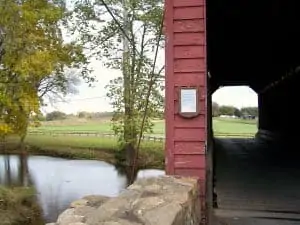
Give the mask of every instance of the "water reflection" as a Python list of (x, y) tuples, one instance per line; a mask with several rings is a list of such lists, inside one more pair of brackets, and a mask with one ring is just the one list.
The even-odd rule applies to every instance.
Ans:
[(25, 155), (19, 157), (7, 155), (5, 156), (0, 156), (0, 184), (7, 186), (29, 186), (31, 183), (30, 178), (30, 174), (28, 173), (28, 169), (27, 156)]
[[(87, 195), (97, 194), (114, 197), (118, 195), (121, 191), (125, 189), (128, 183), (128, 174), (116, 169), (113, 165), (104, 162), (92, 160), (69, 160), (57, 158), (41, 156), (22, 156), (12, 155), (2, 156), (0, 158), (0, 184), (8, 186), (26, 186), (33, 185), (37, 192), (37, 197), (43, 212), (46, 222), (55, 221), (58, 214), (64, 210), (72, 201)], [(162, 175), (165, 173), (160, 170), (144, 170), (136, 174), (137, 179), (145, 177)]]

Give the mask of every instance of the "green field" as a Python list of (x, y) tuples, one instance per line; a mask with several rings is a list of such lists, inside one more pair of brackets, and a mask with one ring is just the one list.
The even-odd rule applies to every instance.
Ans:
[(252, 134), (254, 135), (257, 131), (257, 122), (256, 120), (252, 120), (232, 119), (228, 119), (218, 118), (213, 120), (213, 129), (217, 136), (218, 133), (231, 134)]
[[(91, 132), (108, 133), (112, 133), (112, 126), (110, 121), (108, 120), (83, 120), (65, 119), (67, 120), (57, 121), (43, 122), (41, 126), (37, 128), (32, 128), (29, 130), (46, 131), (65, 131), (84, 132)], [(164, 122), (160, 120), (156, 120), (158, 121), (154, 121), (153, 133), (158, 134), (163, 134), (164, 132)]]
[[(112, 133), (112, 129), (111, 124), (109, 120), (82, 120), (77, 122), (73, 120), (64, 120), (66, 121), (54, 122), (44, 122), (42, 126), (38, 128), (31, 129), (31, 130), (55, 132), (55, 131), (59, 132), (89, 132), (108, 133)], [(216, 135), (220, 133), (227, 134), (255, 134), (257, 130), (256, 120), (248, 120), (220, 118), (215, 118), (213, 121), (213, 128)], [(163, 120), (154, 121), (153, 134), (159, 135), (164, 135), (165, 131), (165, 125)]]
[[(31, 128), (25, 141), (27, 145), (30, 154), (37, 154), (55, 156), (66, 158), (93, 159), (103, 160), (109, 162), (114, 163), (114, 155), (119, 149), (117, 139), (112, 135), (108, 136), (100, 135), (96, 136), (91, 133), (105, 134), (109, 133), (112, 134), (111, 124), (109, 119), (103, 120), (80, 120), (75, 118), (61, 121), (44, 122), (39, 128)], [(234, 119), (214, 118), (213, 123), (215, 136), (231, 137), (246, 137), (253, 136), (257, 130), (256, 121)], [(155, 141), (146, 139), (142, 141), (140, 152), (140, 157), (141, 167), (148, 168), (164, 168), (164, 140), (160, 138)], [(154, 133), (148, 136), (155, 136), (164, 137), (165, 128), (165, 124), (163, 120), (154, 121)], [(9, 153), (18, 153), (19, 149), (17, 144), (19, 139), (15, 137), (11, 137), (7, 140), (11, 150)], [(66, 135), (67, 132), (82, 133), (88, 134), (83, 136), (73, 135)], [(34, 134), (33, 131), (40, 131), (40, 134)]]

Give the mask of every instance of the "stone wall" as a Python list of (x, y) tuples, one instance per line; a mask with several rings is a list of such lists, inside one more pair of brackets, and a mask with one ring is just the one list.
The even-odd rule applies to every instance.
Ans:
[(100, 196), (88, 196), (72, 203), (69, 208), (60, 215), (56, 223), (51, 223), (51, 225), (199, 225), (201, 220), (201, 213), (200, 205), (199, 188), (197, 179), (189, 178), (165, 176), (143, 179), (139, 180), (129, 187), (117, 197), (111, 198)]

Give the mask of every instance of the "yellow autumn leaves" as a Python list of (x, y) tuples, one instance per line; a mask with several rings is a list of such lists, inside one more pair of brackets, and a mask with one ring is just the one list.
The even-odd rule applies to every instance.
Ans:
[(79, 59), (74, 56), (74, 52), (79, 49), (72, 49), (73, 45), (64, 45), (61, 33), (60, 23), (64, 16), (64, 6), (53, 2), (59, 1), (37, 0), (34, 1), (30, 0), (0, 0), (0, 36), (0, 135), (5, 135), (11, 133), (17, 134), (21, 136), (27, 132), (27, 128), (31, 123), (37, 125), (36, 117), (40, 112), (40, 101), (38, 93), (39, 86), (42, 80), (46, 77), (58, 73), (63, 73), (65, 67), (71, 66), (74, 61)]

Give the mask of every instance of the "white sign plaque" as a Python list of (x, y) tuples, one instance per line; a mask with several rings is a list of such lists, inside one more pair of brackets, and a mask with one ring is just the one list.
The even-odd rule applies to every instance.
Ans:
[(197, 113), (197, 90), (195, 89), (181, 89), (180, 96), (180, 105), (181, 107), (180, 112), (183, 113)]

